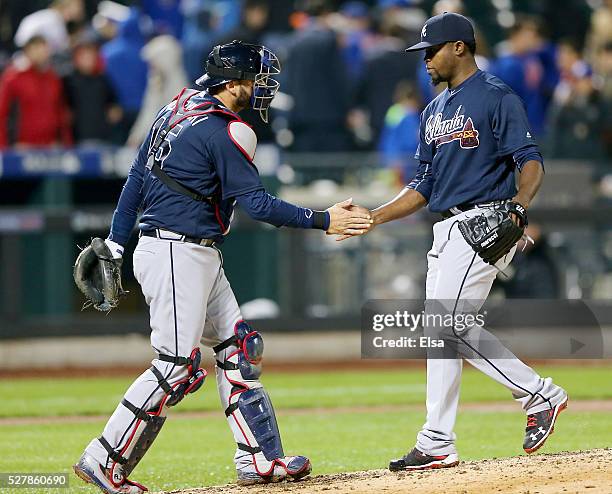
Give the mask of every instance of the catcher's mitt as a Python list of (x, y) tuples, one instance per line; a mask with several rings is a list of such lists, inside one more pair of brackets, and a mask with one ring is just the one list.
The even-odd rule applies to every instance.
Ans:
[[(481, 214), (458, 222), (458, 226), (464, 238), (477, 254), (486, 262), (493, 265), (502, 257), (507, 254), (522, 237), (528, 223), (525, 208), (518, 203), (510, 201), (499, 207), (484, 210)], [(512, 219), (511, 213), (517, 217), (518, 224)]]
[(75, 283), (87, 299), (84, 308), (93, 305), (98, 311), (109, 311), (118, 306), (119, 298), (125, 295), (121, 282), (121, 259), (114, 259), (110, 250), (103, 240), (99, 238), (93, 238), (90, 245), (86, 246), (76, 259), (73, 272)]

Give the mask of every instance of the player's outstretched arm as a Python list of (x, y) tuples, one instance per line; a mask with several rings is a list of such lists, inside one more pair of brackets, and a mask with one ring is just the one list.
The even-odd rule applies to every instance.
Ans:
[(362, 235), (369, 232), (377, 225), (381, 224), (407, 216), (415, 212), (423, 207), (427, 204), (427, 200), (421, 193), (409, 188), (404, 188), (396, 197), (387, 203), (371, 211), (372, 223), (367, 230), (360, 232), (352, 232), (347, 231), (335, 240), (342, 241), (354, 236)]
[(266, 222), (278, 227), (289, 227), (309, 229), (313, 228), (323, 230), (330, 234), (342, 233), (349, 230), (354, 232), (366, 230), (371, 224), (371, 216), (369, 211), (352, 205), (352, 198), (332, 206), (324, 211), (315, 211), (288, 203), (271, 195), (261, 188), (238, 195), (236, 199), (239, 205), (255, 220)]
[[(420, 160), (417, 173), (413, 179), (394, 199), (372, 211), (372, 216), (373, 222), (372, 227), (407, 216), (419, 210), (427, 204), (432, 191), (434, 182), (431, 170), (431, 162)], [(336, 240), (343, 240), (349, 238), (345, 235)]]
[(427, 204), (427, 199), (419, 192), (413, 189), (406, 187), (393, 199), (387, 203), (373, 210), (372, 215), (374, 222), (374, 226), (405, 217), (419, 210)]

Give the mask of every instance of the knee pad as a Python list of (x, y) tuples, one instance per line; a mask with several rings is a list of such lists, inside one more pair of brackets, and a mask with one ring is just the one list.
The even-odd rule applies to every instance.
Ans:
[[(135, 418), (130, 427), (125, 433), (129, 435), (125, 446), (118, 451), (113, 448), (103, 436), (98, 439), (113, 461), (111, 468), (111, 480), (117, 487), (127, 478), (146, 453), (158, 435), (166, 419), (166, 413), (165, 408), (173, 406), (180, 402), (185, 396), (198, 390), (203, 384), (207, 374), (205, 370), (199, 367), (201, 360), (200, 348), (196, 348), (191, 353), (190, 357), (175, 357), (159, 354), (158, 359), (162, 361), (173, 363), (174, 367), (168, 376), (164, 376), (154, 364), (150, 369), (163, 393), (156, 403), (145, 410), (136, 406), (125, 398), (120, 403), (133, 413)], [(187, 375), (183, 376), (186, 368)]]
[(244, 381), (256, 381), (260, 376), (262, 371), (261, 364), (264, 349), (264, 345), (262, 336), (244, 321), (239, 321), (234, 328), (234, 335), (212, 349), (218, 354), (223, 350), (230, 347), (236, 347), (236, 350), (230, 352), (224, 359), (217, 358), (217, 366), (227, 372), (228, 379), (232, 382), (240, 383)]
[(195, 348), (188, 358), (184, 357), (173, 357), (160, 354), (159, 359), (163, 361), (171, 362), (178, 366), (187, 366), (187, 377), (172, 385), (170, 385), (158, 369), (152, 365), (151, 370), (157, 378), (158, 382), (166, 394), (165, 401), (161, 404), (171, 408), (181, 401), (185, 396), (198, 390), (203, 384), (207, 374), (205, 370), (199, 367), (201, 362), (201, 352), (199, 348)]

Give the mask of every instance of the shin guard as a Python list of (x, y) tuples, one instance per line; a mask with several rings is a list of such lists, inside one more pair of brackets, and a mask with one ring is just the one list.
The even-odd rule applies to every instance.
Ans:
[(181, 401), (185, 396), (198, 390), (202, 385), (206, 376), (206, 370), (199, 368), (201, 357), (199, 348), (195, 348), (189, 357), (176, 357), (164, 355), (159, 355), (158, 360), (174, 364), (168, 376), (164, 376), (160, 370), (154, 365), (149, 369), (157, 381), (157, 392), (152, 393), (150, 399), (140, 408), (125, 398), (120, 403), (133, 414), (134, 418), (129, 428), (126, 432), (128, 438), (123, 447), (118, 450), (113, 448), (103, 436), (97, 439), (107, 451), (112, 462), (110, 469), (110, 480), (119, 487), (144, 456), (158, 435), (166, 419), (167, 408), (175, 405)]
[(270, 475), (278, 460), (284, 457), (280, 435), (271, 400), (259, 381), (263, 351), (263, 338), (244, 321), (240, 321), (235, 326), (234, 335), (214, 348), (217, 356), (217, 374), (219, 389), (227, 417), (235, 437), (238, 449), (244, 452), (245, 456), (250, 456), (249, 463), (253, 463), (259, 475)]

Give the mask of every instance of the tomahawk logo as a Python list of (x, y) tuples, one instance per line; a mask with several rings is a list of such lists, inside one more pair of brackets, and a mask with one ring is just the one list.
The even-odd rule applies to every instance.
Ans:
[(469, 117), (465, 121), (465, 116), (461, 113), (462, 105), (459, 105), (453, 117), (445, 120), (440, 112), (434, 115), (430, 115), (426, 121), (425, 132), (425, 139), (427, 144), (431, 144), (431, 142), (435, 142), (436, 148), (458, 139), (461, 148), (466, 149), (474, 148), (479, 145), (478, 132), (474, 127), (473, 120)]

